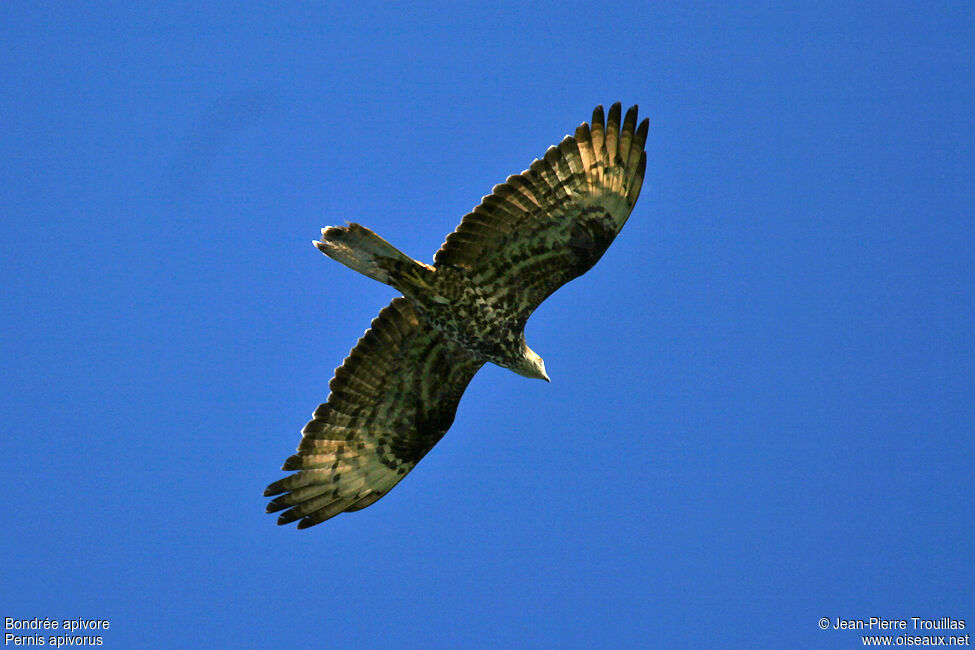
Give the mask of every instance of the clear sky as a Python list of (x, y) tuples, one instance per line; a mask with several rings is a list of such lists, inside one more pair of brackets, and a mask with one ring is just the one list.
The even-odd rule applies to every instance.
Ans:
[[(0, 3), (0, 341), (2, 504), (0, 618), (105, 618), (104, 647), (858, 647), (859, 631), (819, 629), (819, 618), (962, 619), (975, 629), (975, 200), (975, 11), (971, 2), (754, 4), (652, 3), (36, 3)], [(630, 221), (596, 268), (550, 297), (528, 323), (528, 343), (545, 358), (551, 385), (489, 365), (474, 378), (448, 435), (394, 491), (373, 506), (304, 531), (276, 526), (261, 494), (295, 446), (332, 373), (393, 291), (326, 258), (310, 244), (324, 225), (360, 221), (424, 262), (481, 197), (589, 118), (594, 105), (635, 102), (651, 121), (646, 182)]]

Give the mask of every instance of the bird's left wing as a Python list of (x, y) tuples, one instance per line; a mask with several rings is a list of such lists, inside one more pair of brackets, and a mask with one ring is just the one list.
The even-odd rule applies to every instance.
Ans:
[(408, 300), (400, 296), (383, 309), (331, 379), (329, 400), (317, 408), (311, 421), (304, 427), (298, 453), (287, 459), (282, 469), (299, 471), (268, 486), (264, 496), (278, 496), (267, 505), (268, 513), (288, 509), (279, 516), (279, 525), (299, 520), (299, 529), (318, 524), (342, 512), (358, 510), (372, 504), (394, 487), (442, 437), (453, 421), (460, 398), (482, 363), (419, 317)]

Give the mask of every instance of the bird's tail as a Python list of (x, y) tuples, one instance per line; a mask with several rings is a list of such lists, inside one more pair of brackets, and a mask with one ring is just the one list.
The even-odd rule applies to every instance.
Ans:
[(433, 268), (414, 260), (394, 247), (371, 230), (353, 222), (345, 227), (329, 227), (322, 229), (322, 237), (320, 241), (313, 242), (324, 254), (356, 271), (385, 284), (393, 286), (408, 295), (428, 287), (427, 276), (434, 272)]

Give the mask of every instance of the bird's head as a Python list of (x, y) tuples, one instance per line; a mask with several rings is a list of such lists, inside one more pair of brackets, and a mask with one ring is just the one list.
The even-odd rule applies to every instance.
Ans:
[(521, 357), (520, 355), (517, 365), (509, 368), (520, 375), (531, 378), (538, 378), (550, 382), (548, 375), (546, 373), (544, 363), (541, 357), (524, 344)]

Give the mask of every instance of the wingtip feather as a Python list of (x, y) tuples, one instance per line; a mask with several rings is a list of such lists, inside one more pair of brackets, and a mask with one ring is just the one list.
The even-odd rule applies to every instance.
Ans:
[(267, 497), (275, 496), (284, 492), (288, 489), (284, 487), (283, 482), (287, 479), (281, 479), (268, 485), (265, 490), (263, 494), (266, 498)]
[(266, 506), (265, 513), (270, 514), (279, 511), (289, 506), (282, 504), (278, 503), (275, 501), (270, 501)]
[(287, 510), (280, 515), (277, 520), (277, 525), (286, 525), (291, 523), (301, 518), (301, 515), (295, 513), (296, 508), (291, 508), (293, 509)]
[(605, 123), (604, 109), (601, 103), (594, 108), (591, 120), (591, 124), (594, 126), (598, 124), (598, 125), (603, 126)]

